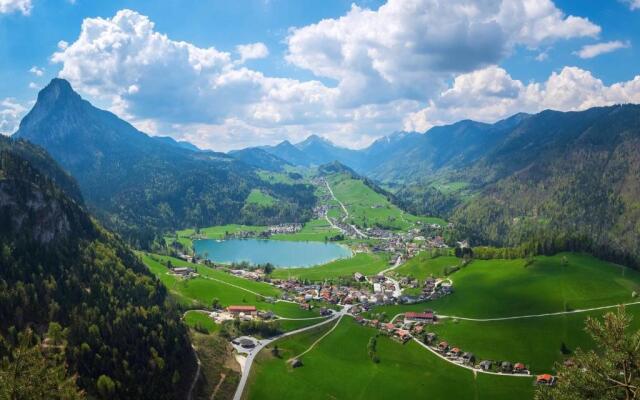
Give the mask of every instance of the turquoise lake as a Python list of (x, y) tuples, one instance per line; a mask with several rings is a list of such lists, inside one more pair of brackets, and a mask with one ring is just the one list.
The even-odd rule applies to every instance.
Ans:
[(194, 241), (193, 246), (197, 255), (215, 262), (229, 264), (233, 262), (240, 262), (245, 261), (255, 265), (269, 263), (281, 268), (308, 267), (324, 264), (333, 260), (352, 257), (352, 252), (349, 248), (334, 243), (314, 242), (299, 242), (251, 239), (240, 239), (222, 240), (206, 239)]

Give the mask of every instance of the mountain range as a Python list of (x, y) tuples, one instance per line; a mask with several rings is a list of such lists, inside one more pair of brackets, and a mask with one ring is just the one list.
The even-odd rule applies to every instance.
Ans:
[(460, 235), (477, 243), (505, 246), (533, 245), (544, 248), (559, 250), (568, 248), (593, 252), (603, 257), (633, 265), (640, 265), (640, 200), (640, 106), (628, 104), (594, 108), (578, 112), (560, 112), (548, 110), (533, 115), (521, 113), (491, 124), (465, 120), (449, 125), (434, 127), (424, 133), (400, 132), (377, 140), (365, 149), (355, 150), (341, 148), (320, 137), (312, 136), (297, 144), (283, 142), (275, 146), (263, 146), (262, 149), (293, 164), (307, 166), (337, 161), (351, 168), (360, 174), (394, 189), (394, 200), (403, 208), (417, 214), (437, 215), (449, 219), (458, 226)]
[[(534, 241), (548, 247), (552, 243), (582, 243), (583, 247), (602, 256), (637, 264), (640, 259), (640, 233), (637, 225), (639, 161), (640, 105), (621, 105), (594, 108), (578, 112), (544, 111), (533, 115), (520, 113), (492, 124), (468, 120), (432, 128), (425, 133), (399, 132), (377, 140), (368, 147), (360, 150), (342, 148), (315, 134), (296, 144), (285, 141), (273, 146), (252, 147), (227, 154), (201, 150), (173, 139), (147, 136), (113, 114), (96, 108), (79, 96), (65, 80), (55, 79), (38, 94), (38, 99), (14, 136), (40, 145), (73, 176), (57, 176), (61, 186), (74, 187), (64, 181), (76, 179), (81, 192), (71, 196), (84, 198), (89, 208), (109, 227), (144, 246), (160, 232), (182, 227), (215, 225), (233, 222), (253, 224), (308, 220), (316, 200), (312, 187), (304, 184), (284, 185), (261, 179), (259, 170), (282, 171), (288, 166), (314, 167), (337, 162), (392, 191), (394, 202), (410, 212), (446, 217), (458, 225), (460, 234), (478, 243), (502, 246), (517, 246)], [(252, 189), (264, 192), (278, 200), (270, 207), (244, 203)], [(39, 160), (46, 165), (48, 155)]]
[[(39, 93), (34, 106), (21, 122), (18, 130), (12, 137), (27, 140), (45, 148), (58, 163), (76, 179), (89, 207), (105, 224), (129, 238), (135, 238), (143, 246), (155, 237), (158, 232), (182, 227), (205, 226), (234, 222), (251, 223), (267, 223), (289, 221), (302, 221), (309, 218), (314, 199), (312, 189), (306, 185), (274, 185), (261, 180), (256, 174), (255, 166), (228, 155), (209, 151), (200, 151), (193, 146), (167, 138), (148, 136), (110, 112), (98, 109), (80, 97), (64, 79), (55, 79)], [(245, 200), (252, 189), (259, 189), (278, 199), (279, 207), (245, 207)]]

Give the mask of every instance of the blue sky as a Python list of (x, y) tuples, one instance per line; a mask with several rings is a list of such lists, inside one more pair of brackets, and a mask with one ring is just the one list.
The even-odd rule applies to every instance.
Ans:
[(314, 132), (345, 146), (362, 147), (378, 137), (400, 130), (426, 131), (429, 127), (468, 118), (491, 122), (520, 111), (535, 112), (545, 109), (576, 110), (599, 105), (640, 101), (640, 4), (640, 0), (458, 0), (320, 1), (282, 0), (210, 1), (198, 0), (140, 1), (0, 0), (0, 132), (10, 135), (43, 86), (56, 75), (68, 79), (85, 98), (120, 115), (144, 131), (189, 140), (202, 147), (222, 150), (303, 138)]

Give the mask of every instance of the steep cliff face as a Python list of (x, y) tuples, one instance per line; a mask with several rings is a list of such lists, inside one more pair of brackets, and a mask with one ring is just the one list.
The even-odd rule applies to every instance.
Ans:
[(71, 234), (92, 238), (96, 236), (96, 230), (89, 216), (84, 212), (76, 201), (70, 198), (43, 172), (33, 167), (31, 163), (13, 152), (4, 149), (0, 155), (0, 220), (2, 224), (0, 231), (0, 237), (4, 236), (7, 240), (33, 242), (38, 245), (47, 245), (54, 242), (62, 242), (70, 239)]

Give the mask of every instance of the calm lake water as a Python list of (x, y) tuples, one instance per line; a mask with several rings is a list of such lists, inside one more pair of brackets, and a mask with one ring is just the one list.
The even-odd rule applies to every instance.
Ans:
[(194, 241), (194, 250), (198, 256), (207, 258), (214, 262), (227, 263), (247, 261), (252, 264), (261, 264), (270, 263), (277, 267), (283, 268), (304, 267), (309, 267), (326, 263), (336, 259), (352, 257), (352, 251), (346, 247), (334, 243), (314, 242), (297, 242), (270, 240), (248, 239), (215, 240), (211, 239)]

